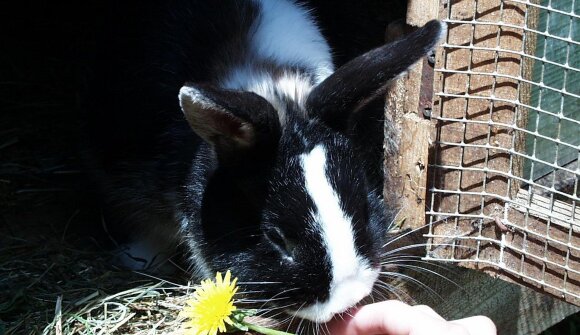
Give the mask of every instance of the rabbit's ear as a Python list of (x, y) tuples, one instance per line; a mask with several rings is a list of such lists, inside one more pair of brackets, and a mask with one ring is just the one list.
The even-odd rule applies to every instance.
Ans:
[(227, 158), (233, 155), (238, 156), (242, 153), (260, 149), (266, 149), (277, 142), (280, 135), (280, 125), (276, 111), (265, 99), (253, 93), (249, 92), (220, 89), (210, 85), (194, 84), (187, 83), (179, 92), (179, 101), (185, 117), (196, 134), (214, 147), (219, 157)]
[(411, 66), (434, 49), (446, 31), (446, 25), (434, 19), (421, 28), (397, 41), (382, 46), (372, 50), (356, 58), (339, 68), (329, 77), (313, 89), (308, 98), (306, 104), (309, 114), (322, 120), (331, 127), (340, 131), (347, 131), (351, 125), (353, 115), (368, 103), (386, 91), (390, 81), (406, 71)]

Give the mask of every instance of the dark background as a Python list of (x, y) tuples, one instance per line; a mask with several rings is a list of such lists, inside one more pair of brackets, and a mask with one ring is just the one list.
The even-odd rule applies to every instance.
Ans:
[[(81, 149), (83, 113), (83, 98), (89, 90), (98, 55), (107, 54), (105, 41), (100, 40), (101, 33), (107, 29), (107, 12), (120, 5), (118, 1), (57, 1), (26, 0), (4, 3), (0, 9), (0, 245), (7, 238), (51, 237), (65, 232), (79, 238), (92, 237), (103, 243), (107, 243), (101, 224), (99, 202), (84, 175), (79, 153)], [(394, 20), (404, 18), (406, 10), (405, 0), (364, 0), (360, 1), (330, 0), (314, 0), (309, 3), (332, 47), (337, 65), (383, 43), (386, 24)], [(139, 0), (121, 0), (124, 6), (135, 6), (138, 14)]]
[[(56, 211), (58, 206), (75, 207), (84, 201), (93, 202), (90, 190), (84, 180), (78, 154), (82, 114), (81, 106), (83, 99), (89, 89), (96, 56), (104, 46), (96, 44), (99, 33), (106, 27), (105, 14), (112, 2), (104, 1), (15, 1), (8, 6), (2, 5), (0, 17), (0, 213), (34, 212), (38, 207), (50, 204)], [(341, 64), (371, 48), (382, 44), (386, 25), (393, 20), (404, 18), (406, 9), (405, 0), (367, 0), (357, 1), (315, 0), (310, 2), (334, 51), (336, 64)], [(133, 1), (138, 7), (139, 1)]]

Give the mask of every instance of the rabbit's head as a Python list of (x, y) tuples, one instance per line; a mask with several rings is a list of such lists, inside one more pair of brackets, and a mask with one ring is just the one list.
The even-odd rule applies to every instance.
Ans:
[(343, 312), (371, 293), (380, 272), (380, 255), (386, 233), (387, 220), (385, 207), (377, 196), (377, 190), (370, 189), (362, 165), (362, 157), (353, 143), (352, 130), (363, 107), (373, 98), (381, 95), (390, 81), (405, 71), (435, 47), (446, 27), (439, 22), (433, 21), (402, 39), (370, 51), (339, 68), (336, 72), (310, 90), (303, 107), (292, 103), (284, 104), (284, 122), (280, 122), (280, 111), (260, 95), (251, 92), (228, 90), (205, 84), (186, 84), (180, 91), (180, 103), (185, 116), (195, 133), (204, 140), (207, 154), (205, 165), (213, 166), (202, 187), (191, 187), (190, 192), (202, 192), (201, 201), (189, 213), (187, 223), (182, 228), (195, 259), (200, 259), (210, 271), (231, 270), (245, 286), (248, 299), (317, 322), (327, 322), (337, 313)]

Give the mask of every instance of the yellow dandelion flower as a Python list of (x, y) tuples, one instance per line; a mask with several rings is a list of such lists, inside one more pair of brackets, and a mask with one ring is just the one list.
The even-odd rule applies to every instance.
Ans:
[(230, 317), (236, 309), (232, 298), (239, 288), (236, 286), (237, 278), (231, 279), (231, 274), (228, 269), (223, 279), (220, 272), (217, 272), (215, 281), (208, 279), (202, 281), (200, 286), (195, 291), (192, 298), (186, 302), (187, 306), (182, 310), (181, 315), (189, 320), (184, 325), (185, 334), (190, 335), (215, 335), (219, 332), (226, 332), (226, 323), (230, 325), (233, 323)]

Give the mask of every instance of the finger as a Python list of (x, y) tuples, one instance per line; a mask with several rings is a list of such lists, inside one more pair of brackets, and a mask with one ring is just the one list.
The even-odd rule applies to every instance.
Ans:
[(441, 320), (445, 320), (443, 317), (438, 314), (430, 307), (426, 305), (416, 305), (412, 307), (413, 309), (419, 311), (417, 312), (423, 313), (432, 317), (435, 319)]
[[(424, 307), (418, 308), (414, 308), (399, 301), (391, 300), (364, 306), (353, 313), (353, 317), (341, 322), (330, 323), (331, 334), (335, 335), (360, 335), (367, 334), (408, 335), (412, 333), (423, 334), (443, 334), (448, 328), (448, 323), (433, 311), (429, 312)], [(456, 328), (461, 328), (460, 326), (452, 325)]]
[(496, 327), (492, 320), (485, 316), (476, 316), (452, 321), (450, 322), (461, 326), (468, 331), (470, 335), (496, 335), (497, 333)]

